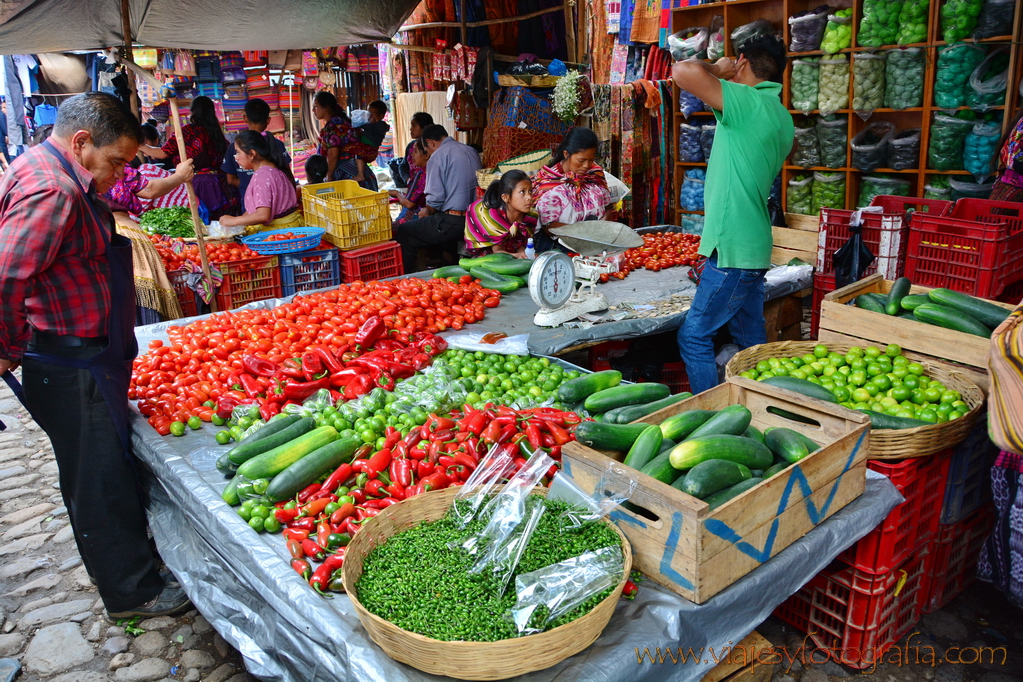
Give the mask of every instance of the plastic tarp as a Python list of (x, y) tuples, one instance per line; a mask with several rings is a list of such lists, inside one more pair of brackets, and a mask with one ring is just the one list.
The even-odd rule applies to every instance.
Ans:
[[(272, 3), (258, 3), (246, 0), (130, 0), (131, 31), (135, 43), (156, 47), (217, 50), (277, 50), (388, 42), (417, 4), (417, 0), (278, 0)], [(0, 54), (42, 53), (105, 48), (123, 44), (120, 3), (115, 0), (8, 0), (0, 10)]]

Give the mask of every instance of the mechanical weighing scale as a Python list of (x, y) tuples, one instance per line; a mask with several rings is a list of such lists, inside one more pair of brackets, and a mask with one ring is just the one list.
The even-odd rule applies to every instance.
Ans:
[(528, 284), (531, 297), (540, 308), (534, 317), (534, 324), (544, 327), (554, 327), (576, 318), (580, 315), (609, 308), (609, 304), (604, 294), (595, 290), (601, 274), (611, 274), (617, 271), (615, 264), (604, 262), (607, 255), (644, 245), (643, 238), (626, 225), (609, 221), (583, 221), (549, 230), (563, 246), (581, 255), (570, 257), (560, 251), (552, 250), (539, 255), (529, 274)]

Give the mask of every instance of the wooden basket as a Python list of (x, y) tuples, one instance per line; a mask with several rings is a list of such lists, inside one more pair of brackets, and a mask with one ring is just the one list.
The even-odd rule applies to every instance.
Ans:
[[(344, 584), (362, 624), (373, 640), (392, 658), (428, 673), (470, 680), (498, 680), (548, 668), (586, 648), (598, 638), (611, 618), (631, 569), (632, 557), (630, 544), (614, 524), (604, 521), (613, 527), (621, 540), (625, 568), (622, 579), (611, 594), (587, 614), (571, 622), (548, 631), (524, 637), (490, 642), (441, 641), (406, 631), (367, 610), (358, 600), (356, 586), (362, 573), (364, 560), (374, 548), (392, 536), (421, 522), (439, 519), (446, 514), (460, 488), (455, 487), (421, 494), (387, 508), (368, 522), (347, 547), (343, 573)], [(536, 493), (546, 495), (546, 489), (538, 489)]]
[[(971, 410), (958, 420), (907, 429), (877, 429), (871, 431), (869, 454), (871, 459), (902, 459), (929, 455), (953, 446), (965, 439), (978, 419), (984, 402), (984, 394), (980, 387), (954, 368), (911, 353), (905, 353), (906, 357), (923, 365), (928, 376), (938, 379), (948, 388), (958, 391)], [(807, 341), (784, 341), (755, 346), (741, 351), (730, 360), (726, 368), (726, 377), (732, 377), (756, 366), (759, 361), (775, 357), (801, 356), (812, 352), (817, 342)], [(829, 350), (846, 353), (853, 344), (828, 343)]]

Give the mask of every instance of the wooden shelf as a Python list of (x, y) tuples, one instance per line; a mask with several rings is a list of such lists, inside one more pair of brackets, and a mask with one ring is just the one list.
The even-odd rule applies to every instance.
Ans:
[(705, 162), (676, 162), (676, 166), (699, 167), (705, 166), (708, 164)]
[[(813, 110), (806, 112), (796, 109), (789, 109), (789, 112), (793, 114), (812, 115), (821, 115), (819, 110)], [(853, 113), (851, 109), (842, 109), (830, 113), (837, 114), (846, 114)]]
[(968, 171), (964, 170), (959, 170), (941, 171), (928, 169), (924, 169), (922, 172), (929, 175), (935, 174), (944, 175), (971, 175)]
[(704, 215), (704, 211), (689, 211), (679, 208), (679, 212), (683, 214), (690, 215)]
[(884, 51), (917, 47), (925, 48), (931, 45), (931, 43), (923, 42), (919, 43), (908, 44), (904, 46), (894, 45), (887, 45), (879, 47), (853, 46), (841, 50), (837, 53), (828, 53), (827, 55), (821, 50), (802, 52), (786, 52), (787, 56), (795, 58), (818, 56), (829, 56), (833, 54), (864, 52)]
[[(1006, 36), (1000, 36), (974, 41), (971, 37), (970, 42), (987, 43), (994, 43), (1003, 42), (1010, 43), (1014, 40), (1012, 35), (1008, 35)], [(939, 46), (944, 46), (948, 44), (945, 40), (936, 40), (932, 45)]]

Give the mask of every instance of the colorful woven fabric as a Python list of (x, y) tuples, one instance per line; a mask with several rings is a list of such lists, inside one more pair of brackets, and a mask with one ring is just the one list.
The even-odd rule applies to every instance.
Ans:
[(606, 14), (606, 32), (609, 34), (618, 34), (620, 29), (620, 21), (622, 4), (622, 0), (606, 0), (603, 4)]
[(501, 246), (501, 250), (511, 253), (517, 252), (524, 248), (536, 229), (537, 217), (528, 213), (521, 221), (511, 222), (504, 210), (487, 208), (481, 199), (471, 203), (466, 213), (466, 225), (464, 235), (464, 241), (471, 258), (494, 252), (494, 246)]
[(244, 68), (246, 65), (246, 59), (241, 52), (234, 51), (220, 53), (220, 65), (222, 69), (233, 68)]
[(976, 573), (980, 579), (990, 582), (1005, 594), (1009, 602), (1018, 608), (1023, 608), (1023, 456), (1002, 451), (991, 470), (991, 487), (995, 510), (995, 524), (981, 550)]

